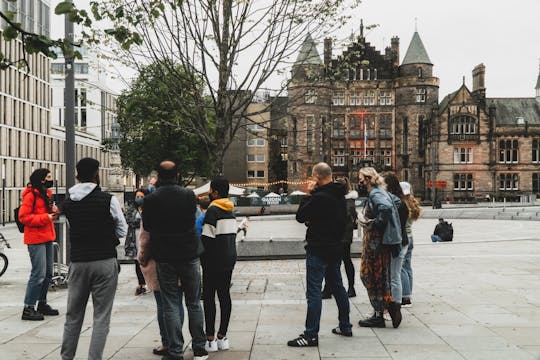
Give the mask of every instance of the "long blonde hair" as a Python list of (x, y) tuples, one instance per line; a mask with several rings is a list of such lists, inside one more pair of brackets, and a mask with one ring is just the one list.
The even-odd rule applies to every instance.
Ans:
[(378, 186), (383, 184), (383, 180), (382, 178), (373, 167), (362, 167), (358, 172), (365, 176), (364, 177), (368, 178), (370, 182), (373, 186)]
[(409, 218), (413, 221), (415, 221), (419, 219), (422, 210), (419, 203), (417, 199), (413, 196), (412, 189), (411, 190), (410, 194), (404, 196), (404, 198), (402, 199), (405, 203), (409, 211)]

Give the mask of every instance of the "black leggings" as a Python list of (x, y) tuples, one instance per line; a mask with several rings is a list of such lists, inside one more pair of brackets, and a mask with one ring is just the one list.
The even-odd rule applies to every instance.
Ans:
[(141, 270), (139, 262), (136, 259), (135, 261), (135, 269), (138, 280), (139, 285), (145, 285), (146, 283), (143, 275)]
[(215, 294), (217, 293), (220, 305), (220, 312), (221, 316), (218, 334), (224, 336), (226, 335), (230, 319), (232, 306), (230, 294), (230, 288), (232, 273), (232, 269), (219, 271), (213, 270), (209, 271), (207, 268), (203, 267), (203, 274), (204, 308), (206, 328), (206, 336), (215, 336), (215, 323), (216, 313)]

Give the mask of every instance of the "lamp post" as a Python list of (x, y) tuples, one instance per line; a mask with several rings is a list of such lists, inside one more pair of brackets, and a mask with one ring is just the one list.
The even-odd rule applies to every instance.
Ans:
[(436, 121), (436, 114), (438, 111), (438, 106), (434, 104), (432, 108), (431, 119), (431, 177), (431, 190), (432, 208), (435, 209), (436, 207), (436, 190), (435, 186), (436, 170), (435, 168), (436, 164), (436, 141), (437, 139), (435, 119)]
[(108, 191), (114, 194), (119, 200), (122, 205), (124, 202), (124, 183), (122, 178), (123, 174), (121, 163), (119, 144), (121, 137), (120, 124), (115, 120), (111, 126), (111, 135), (110, 168), (108, 188)]
[(67, 50), (65, 57), (65, 75), (66, 73), (65, 84), (64, 102), (65, 110), (65, 152), (66, 174), (66, 189), (71, 188), (75, 183), (75, 126), (74, 122), (75, 100), (74, 64), (73, 46), (74, 38), (74, 27), (73, 22), (69, 19), (69, 15), (65, 14), (65, 37), (67, 44)]

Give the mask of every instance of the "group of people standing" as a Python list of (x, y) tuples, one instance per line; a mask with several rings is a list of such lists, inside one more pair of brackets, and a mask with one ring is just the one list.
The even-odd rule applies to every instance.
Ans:
[[(47, 303), (47, 291), (52, 278), (53, 260), (54, 222), (61, 211), (70, 223), (70, 263), (67, 307), (61, 351), (62, 360), (74, 359), (88, 301), (91, 295), (94, 310), (93, 327), (88, 356), (90, 360), (101, 360), (107, 337), (120, 268), (116, 250), (120, 240), (131, 231), (137, 253), (136, 271), (139, 283), (136, 294), (151, 289), (155, 296), (162, 345), (152, 351), (166, 360), (183, 359), (184, 342), (182, 331), (184, 316), (183, 299), (185, 299), (194, 356), (195, 360), (208, 359), (208, 352), (230, 349), (227, 334), (232, 305), (229, 289), (236, 258), (237, 223), (233, 213), (233, 203), (228, 199), (229, 183), (225, 178), (217, 178), (211, 181), (208, 208), (204, 214), (198, 216), (200, 233), (196, 229), (197, 200), (194, 193), (178, 184), (178, 169), (175, 163), (166, 160), (159, 165), (155, 191), (148, 192), (141, 190), (136, 192), (135, 205), (127, 213), (129, 228), (119, 202), (114, 196), (100, 190), (99, 162), (91, 158), (83, 158), (76, 165), (78, 184), (69, 189), (69, 196), (58, 208), (52, 200), (52, 175), (48, 169), (40, 169), (33, 172), (28, 187), (23, 193), (18, 219), (25, 225), (24, 239), (29, 251), (32, 267), (25, 297), (22, 320), (43, 320), (45, 316), (60, 314)], [(220, 303), (220, 325), (216, 334), (216, 292)], [(201, 305), (201, 277), (204, 290), (204, 311)]]
[[(349, 297), (355, 296), (354, 285), (354, 269), (350, 257), (350, 247), (354, 225), (356, 221), (363, 227), (363, 244), (360, 277), (367, 291), (369, 299), (374, 311), (372, 317), (358, 321), (361, 327), (385, 327), (384, 312), (388, 310), (394, 329), (400, 325), (402, 318), (400, 309), (402, 305), (411, 305), (412, 287), (412, 275), (411, 258), (413, 246), (411, 223), (420, 217), (420, 205), (412, 195), (410, 183), (399, 181), (394, 173), (386, 173), (383, 178), (371, 167), (362, 168), (359, 172), (359, 189), (366, 192), (368, 196), (361, 213), (357, 216), (347, 204), (348, 200), (358, 195), (351, 192), (347, 181), (334, 181), (331, 168), (327, 163), (319, 163), (312, 169), (312, 180), (308, 186), (309, 194), (301, 201), (296, 216), (297, 221), (306, 225), (306, 283), (307, 311), (305, 329), (298, 337), (288, 342), (288, 346), (298, 347), (317, 346), (322, 304), (322, 299), (333, 295), (338, 308), (338, 326), (332, 329), (333, 334), (349, 337), (353, 335), (349, 314), (350, 310)], [(348, 280), (349, 291), (345, 290), (341, 277), (340, 264), (344, 261)], [(326, 285), (321, 293), (323, 278)]]
[[(70, 264), (67, 308), (61, 352), (62, 360), (74, 359), (88, 300), (92, 296), (94, 320), (88, 359), (101, 359), (107, 337), (120, 266), (117, 261), (116, 248), (121, 237), (133, 236), (137, 251), (136, 271), (139, 283), (136, 294), (150, 287), (155, 297), (162, 345), (152, 351), (166, 360), (183, 359), (184, 339), (181, 331), (184, 318), (183, 298), (185, 300), (195, 360), (208, 359), (208, 352), (230, 349), (227, 333), (232, 309), (230, 291), (232, 274), (236, 261), (236, 237), (239, 228), (233, 213), (234, 205), (228, 198), (229, 182), (220, 176), (211, 181), (208, 200), (201, 202), (202, 212), (197, 216), (197, 199), (193, 191), (178, 185), (178, 168), (174, 162), (164, 161), (158, 166), (158, 176), (154, 191), (137, 190), (134, 207), (127, 214), (130, 229), (117, 199), (100, 189), (99, 162), (91, 158), (83, 158), (76, 165), (79, 183), (68, 190), (70, 195), (58, 208), (52, 200), (52, 175), (48, 169), (34, 170), (23, 196), (18, 219), (25, 225), (24, 236), (33, 266), (26, 292), (22, 320), (37, 320), (60, 314), (47, 303), (47, 290), (52, 277), (54, 222), (61, 211), (70, 223)], [(351, 190), (348, 180), (334, 181), (331, 168), (327, 163), (319, 163), (313, 169), (308, 195), (301, 201), (296, 216), (297, 221), (306, 225), (306, 281), (307, 313), (304, 333), (287, 343), (290, 347), (317, 346), (323, 297), (334, 296), (338, 307), (338, 326), (331, 330), (335, 335), (352, 336), (349, 297), (356, 296), (354, 285), (354, 267), (350, 255), (353, 230), (357, 225), (363, 228), (363, 244), (360, 276), (374, 311), (373, 316), (359, 321), (359, 325), (365, 327), (385, 327), (384, 312), (388, 311), (394, 327), (398, 327), (401, 321), (401, 306), (410, 305), (413, 285), (411, 262), (413, 243), (411, 224), (420, 216), (420, 209), (408, 183), (399, 181), (394, 173), (386, 173), (383, 178), (373, 168), (367, 167), (359, 171), (359, 187), (369, 193), (364, 207), (358, 215), (354, 203), (359, 193)], [(348, 282), (348, 290), (343, 286), (340, 267), (344, 261)], [(220, 303), (220, 324), (216, 333), (216, 293)], [(201, 277), (204, 298), (201, 306)], [(324, 279), (325, 289), (321, 291)]]

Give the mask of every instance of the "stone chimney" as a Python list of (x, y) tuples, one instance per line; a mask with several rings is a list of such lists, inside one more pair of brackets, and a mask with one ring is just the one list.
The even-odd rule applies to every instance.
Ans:
[(473, 83), (472, 94), (474, 99), (481, 104), (485, 105), (486, 92), (485, 83), (485, 66), (483, 63), (478, 65), (473, 69), (472, 74)]
[(391, 38), (391, 47), (394, 54), (395, 54), (394, 63), (395, 66), (399, 66), (400, 57), (398, 56), (400, 55), (399, 48), (399, 41), (400, 43), (399, 37), (395, 36)]
[(329, 66), (330, 62), (331, 64), (332, 56), (332, 39), (330, 38), (325, 38), (324, 41), (324, 62), (325, 66)]

